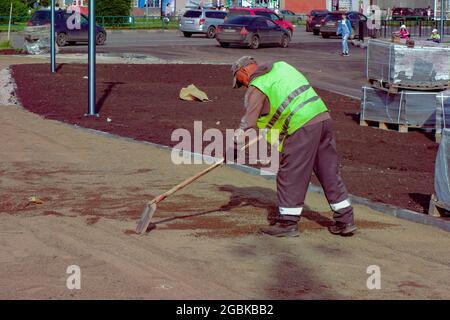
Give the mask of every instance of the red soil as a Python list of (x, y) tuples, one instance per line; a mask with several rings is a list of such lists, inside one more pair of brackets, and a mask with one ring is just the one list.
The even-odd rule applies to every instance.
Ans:
[(25, 54), (27, 53), (22, 50), (14, 49), (1, 49), (0, 51), (0, 55), (20, 55)]
[[(25, 108), (44, 117), (137, 139), (173, 146), (178, 143), (171, 141), (172, 130), (179, 128), (193, 129), (193, 122), (202, 120), (204, 129), (217, 128), (221, 130), (237, 128), (243, 112), (243, 98), (245, 90), (232, 90), (229, 66), (195, 65), (97, 65), (97, 106), (100, 117), (85, 117), (87, 102), (87, 69), (87, 65), (59, 65), (57, 74), (50, 74), (47, 65), (13, 65), (13, 75), (18, 86), (17, 95)], [(426, 212), (430, 196), (433, 192), (434, 164), (438, 145), (430, 137), (419, 131), (405, 134), (358, 126), (359, 101), (323, 90), (317, 90), (330, 109), (336, 128), (338, 150), (341, 162), (341, 173), (349, 191), (355, 195), (421, 212)], [(207, 93), (211, 101), (203, 103), (182, 101), (178, 98), (180, 89), (192, 83)]]

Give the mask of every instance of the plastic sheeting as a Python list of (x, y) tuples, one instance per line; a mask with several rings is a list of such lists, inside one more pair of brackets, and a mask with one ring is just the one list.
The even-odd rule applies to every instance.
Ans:
[[(24, 39), (24, 47), (28, 54), (45, 54), (50, 53), (51, 48), (50, 47), (50, 25), (45, 25), (43, 26), (34, 26), (26, 27), (24, 31), (25, 36)], [(56, 53), (58, 51), (58, 47), (55, 42)]]
[(435, 169), (435, 191), (438, 201), (442, 202), (446, 204), (450, 205), (450, 129), (444, 129), (437, 156), (436, 160)]
[(450, 47), (446, 46), (423, 42), (421, 43), (416, 43), (415, 47), (409, 48), (405, 45), (378, 40), (369, 39), (366, 60), (366, 73), (368, 79), (372, 79), (391, 84), (409, 86), (446, 86), (450, 80)]
[(361, 112), (361, 120), (375, 121), (387, 123), (400, 124), (416, 127), (429, 128), (435, 128), (439, 133), (442, 128), (450, 128), (450, 90), (439, 92), (405, 91), (398, 93), (389, 93), (384, 90), (368, 87), (362, 87)]

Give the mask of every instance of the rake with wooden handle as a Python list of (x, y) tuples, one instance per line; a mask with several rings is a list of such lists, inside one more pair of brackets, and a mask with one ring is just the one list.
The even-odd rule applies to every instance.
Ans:
[[(152, 200), (148, 202), (142, 213), (141, 217), (137, 225), (136, 229), (136, 233), (140, 234), (144, 233), (147, 229), (154, 214), (157, 208), (157, 204), (176, 192), (181, 189), (220, 166), (225, 162), (225, 159), (221, 159), (221, 160), (207, 168), (195, 175), (185, 180), (164, 193), (156, 197)], [(265, 135), (261, 134), (252, 140), (241, 148), (240, 151), (244, 150), (258, 141)]]

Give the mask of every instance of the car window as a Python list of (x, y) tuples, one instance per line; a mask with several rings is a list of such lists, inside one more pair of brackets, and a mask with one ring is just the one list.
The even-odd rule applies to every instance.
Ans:
[(255, 11), (255, 15), (268, 17), (270, 18), (271, 13), (269, 12), (259, 11)]
[(205, 14), (206, 18), (216, 18), (215, 12), (206, 12)]
[(325, 21), (336, 21), (341, 20), (341, 15), (336, 15), (333, 14), (329, 15), (325, 17)]
[(226, 24), (233, 24), (242, 25), (246, 25), (250, 24), (250, 23), (253, 19), (252, 17), (248, 16), (235, 16), (237, 17), (228, 18), (230, 19), (226, 20)]
[(33, 15), (32, 21), (33, 20), (49, 20), (50, 18), (50, 12), (48, 11), (36, 11)]
[(269, 17), (273, 20), (280, 20), (280, 17), (275, 14), (271, 13)]
[(81, 15), (80, 23), (83, 25), (87, 25), (88, 23), (89, 25), (87, 17), (82, 14)]
[(249, 15), (250, 15), (250, 12), (247, 10), (230, 10), (228, 13), (228, 17), (238, 16)]
[(256, 27), (261, 28), (267, 27), (266, 19), (256, 19), (253, 23)]
[(224, 19), (226, 17), (227, 13), (225, 12), (217, 12), (216, 14), (218, 19)]
[(278, 25), (273, 22), (274, 21), (269, 20), (266, 20), (266, 23), (269, 28), (274, 28)]
[(183, 17), (190, 18), (199, 18), (201, 15), (201, 11), (197, 11), (190, 10), (186, 11), (184, 15), (183, 16)]

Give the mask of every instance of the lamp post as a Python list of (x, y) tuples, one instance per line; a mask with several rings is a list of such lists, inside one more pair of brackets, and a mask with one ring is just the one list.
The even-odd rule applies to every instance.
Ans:
[(88, 11), (89, 9), (89, 15), (88, 38), (88, 112), (85, 116), (99, 116), (96, 112), (96, 25), (95, 0), (89, 0)]
[(56, 63), (55, 54), (56, 56), (55, 47), (55, 0), (51, 0), (51, 7), (50, 36), (50, 46), (51, 52), (50, 56), (51, 60), (51, 72), (54, 73), (56, 72)]
[(441, 0), (441, 11), (440, 24), (440, 28), (441, 42), (445, 41), (444, 40), (445, 32), (445, 28), (446, 10), (446, 2), (449, 0)]

